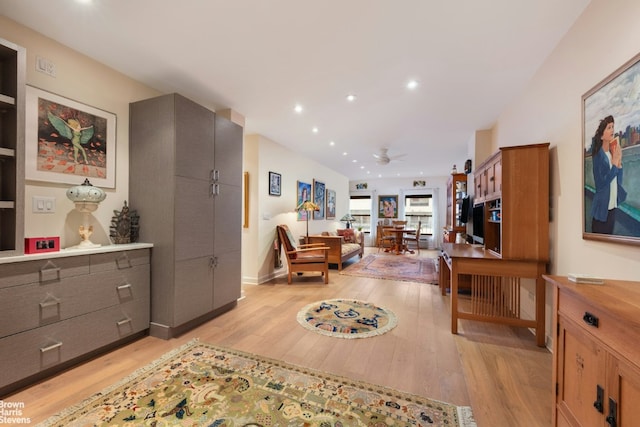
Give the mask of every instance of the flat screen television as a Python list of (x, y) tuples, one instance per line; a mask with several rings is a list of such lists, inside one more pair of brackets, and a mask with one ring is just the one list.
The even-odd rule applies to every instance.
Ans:
[(475, 243), (484, 244), (484, 204), (473, 205), (472, 216), (472, 235)]

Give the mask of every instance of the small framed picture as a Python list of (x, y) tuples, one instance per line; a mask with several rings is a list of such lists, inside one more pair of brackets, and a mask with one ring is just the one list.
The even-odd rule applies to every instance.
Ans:
[(281, 174), (273, 172), (269, 172), (269, 195), (276, 196), (281, 196)]

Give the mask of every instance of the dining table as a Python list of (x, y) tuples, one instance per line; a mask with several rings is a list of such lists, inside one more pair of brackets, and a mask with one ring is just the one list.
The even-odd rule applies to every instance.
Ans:
[(394, 243), (393, 247), (385, 250), (385, 252), (395, 252), (397, 255), (407, 253), (414, 254), (414, 251), (409, 249), (404, 240), (404, 235), (407, 234), (415, 233), (417, 230), (408, 229), (404, 227), (391, 226), (387, 227), (383, 227), (383, 233), (392, 234), (394, 237)]

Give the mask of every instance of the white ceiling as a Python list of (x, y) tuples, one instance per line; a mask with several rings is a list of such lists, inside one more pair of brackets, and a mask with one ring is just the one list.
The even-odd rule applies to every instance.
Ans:
[[(467, 156), (467, 145), (476, 130), (490, 129), (506, 106), (520, 93), (543, 62), (591, 0), (187, 0), (94, 0), (86, 5), (76, 0), (0, 0), (0, 13), (163, 92), (176, 92), (219, 108), (231, 108), (246, 117), (245, 134), (257, 133), (307, 156), (355, 180), (379, 177), (425, 177), (447, 175), (455, 162), (460, 170)], [(379, 167), (372, 156), (382, 148), (389, 148), (389, 155), (407, 154), (402, 160)], [(413, 92), (404, 87), (411, 78), (420, 84)], [(293, 111), (297, 102), (305, 107), (301, 115)], [(348, 93), (357, 95), (356, 102), (346, 102)]]

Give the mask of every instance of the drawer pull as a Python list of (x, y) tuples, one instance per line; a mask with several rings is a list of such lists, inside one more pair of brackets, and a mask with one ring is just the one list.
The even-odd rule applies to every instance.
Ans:
[(62, 342), (58, 342), (60, 343), (53, 344), (49, 346), (42, 348), (40, 348), (41, 353), (44, 353), (53, 350), (62, 346)]
[(599, 318), (594, 315), (586, 311), (583, 317), (584, 322), (591, 326), (596, 327), (596, 329), (599, 325)]
[(117, 290), (120, 291), (127, 290), (125, 289), (129, 289), (133, 286), (132, 285), (128, 283), (123, 285), (117, 286)]
[(122, 326), (128, 323), (131, 323), (131, 319), (129, 318), (122, 320), (117, 322), (117, 326)]
[(60, 276), (61, 268), (57, 267), (53, 262), (49, 261), (39, 270), (40, 276), (40, 282), (51, 281), (55, 280), (60, 282)]
[(117, 269), (132, 268), (132, 266), (131, 262), (126, 253), (122, 253), (116, 260)]
[(53, 299), (51, 300), (39, 303), (41, 309), (45, 309), (49, 307), (55, 306), (60, 304), (60, 301), (55, 299)]

